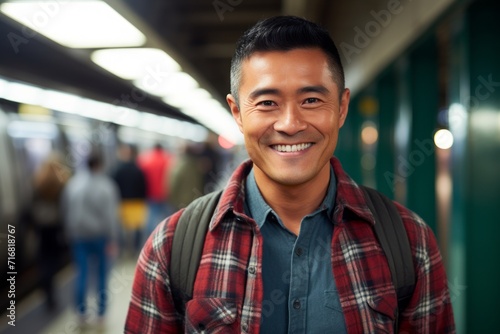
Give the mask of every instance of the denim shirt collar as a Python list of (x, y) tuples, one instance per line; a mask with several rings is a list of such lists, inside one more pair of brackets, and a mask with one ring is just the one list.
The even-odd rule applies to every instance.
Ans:
[[(260, 229), (262, 228), (269, 214), (272, 213), (277, 216), (278, 216), (274, 211), (265, 201), (261, 194), (256, 182), (253, 167), (246, 179), (245, 195), (245, 213), (254, 219)], [(334, 171), (332, 165), (330, 168), (330, 179), (326, 195), (318, 209), (313, 212), (315, 213), (321, 211), (326, 210), (329, 218), (332, 219), (335, 204), (336, 190), (336, 180)]]

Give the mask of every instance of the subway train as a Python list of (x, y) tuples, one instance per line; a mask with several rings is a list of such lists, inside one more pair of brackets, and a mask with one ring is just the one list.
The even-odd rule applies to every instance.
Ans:
[[(39, 268), (37, 266), (37, 258), (39, 242), (36, 227), (33, 223), (32, 214), (33, 192), (33, 179), (35, 171), (52, 150), (57, 150), (63, 152), (68, 148), (68, 140), (65, 131), (59, 126), (49, 121), (48, 117), (23, 117), (17, 113), (11, 112), (16, 106), (12, 104), (1, 103), (0, 108), (0, 220), (2, 232), (0, 242), (5, 250), (10, 246), (14, 246), (14, 253), (4, 251), (0, 252), (1, 279), (2, 283), (1, 292), (4, 296), (13, 289), (5, 284), (9, 272), (16, 272), (15, 297), (19, 300), (38, 286), (40, 282)], [(68, 263), (69, 259), (66, 252), (61, 252), (60, 266)], [(2, 307), (6, 305), (7, 299), (2, 299)], [(8, 255), (14, 255), (9, 263)], [(13, 242), (8, 243), (8, 238), (12, 238)], [(11, 234), (13, 238), (7, 235)]]

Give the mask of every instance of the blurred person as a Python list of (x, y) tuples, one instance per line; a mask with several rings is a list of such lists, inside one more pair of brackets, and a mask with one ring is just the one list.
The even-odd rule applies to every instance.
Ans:
[(146, 178), (147, 190), (147, 195), (148, 215), (146, 225), (146, 235), (149, 236), (159, 222), (172, 212), (171, 211), (168, 201), (169, 189), (168, 190), (169, 181), (168, 179), (170, 172), (172, 161), (172, 156), (163, 148), (161, 144), (157, 143), (152, 150), (139, 154), (138, 161), (139, 166), (144, 173)]
[(88, 170), (78, 171), (69, 181), (63, 191), (62, 206), (66, 230), (70, 239), (77, 271), (75, 292), (76, 296), (75, 300), (77, 312), (82, 326), (92, 315), (87, 312), (87, 287), (89, 280), (89, 274), (92, 273), (97, 280), (97, 297), (98, 301), (97, 312), (99, 323), (103, 324), (107, 301), (106, 289), (107, 283), (107, 273), (109, 261), (116, 251), (116, 243), (119, 226), (118, 210), (119, 200), (119, 191), (114, 181), (103, 172), (103, 158), (100, 152), (92, 151), (87, 159)]
[[(406, 230), (415, 281), (405, 305), (398, 306), (398, 298), (386, 254), (376, 235), (376, 212), (371, 210), (362, 188), (349, 177), (334, 154), (339, 132), (347, 117), (350, 92), (344, 85), (344, 74), (338, 51), (328, 32), (311, 21), (292, 16), (278, 16), (261, 21), (246, 31), (237, 43), (231, 66), (231, 93), (226, 97), (230, 110), (243, 136), (250, 159), (238, 166), (223, 192), (209, 222), (190, 300), (185, 298), (184, 291), (172, 285), (174, 274), (171, 269), (172, 244), (182, 211), (175, 213), (161, 223), (144, 247), (137, 265), (124, 333), (206, 333), (392, 333), (398, 330), (403, 333), (455, 333), (455, 326), (445, 270), (433, 232), (418, 215), (397, 203), (387, 206), (401, 217), (400, 225)], [(188, 217), (183, 223), (195, 230), (200, 222)], [(207, 207), (196, 207), (201, 213)]]
[(64, 166), (61, 154), (56, 151), (52, 151), (36, 170), (34, 175), (33, 184), (34, 194), (31, 213), (36, 232), (39, 238), (38, 253), (38, 266), (40, 274), (42, 290), (45, 292), (48, 309), (53, 310), (56, 306), (56, 300), (53, 287), (53, 279), (62, 262), (66, 245), (60, 211), (60, 200), (63, 189), (67, 181), (71, 175), (70, 169)]
[(177, 157), (173, 166), (170, 178), (170, 202), (174, 209), (178, 210), (184, 207), (195, 199), (204, 194), (204, 170), (198, 150), (193, 144), (186, 144), (178, 157)]
[(203, 142), (199, 154), (201, 166), (203, 173), (203, 194), (206, 194), (215, 190), (219, 188), (218, 186), (221, 181), (222, 176), (221, 173), (221, 157), (216, 147), (217, 143), (217, 136), (211, 132), (208, 138), (204, 143)]
[(137, 156), (137, 146), (124, 143), (119, 146), (118, 155), (119, 160), (118, 164), (112, 173), (112, 177), (117, 184), (120, 191), (121, 202), (120, 209), (120, 216), (124, 233), (124, 239), (125, 248), (134, 253), (141, 249), (141, 230), (143, 229), (147, 213), (146, 198), (146, 181), (144, 173), (138, 166), (136, 162)]

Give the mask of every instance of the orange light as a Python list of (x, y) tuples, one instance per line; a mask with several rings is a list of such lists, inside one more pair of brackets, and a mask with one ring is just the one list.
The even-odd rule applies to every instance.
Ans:
[(378, 139), (378, 131), (374, 126), (370, 125), (364, 127), (361, 134), (363, 142), (368, 145), (371, 145), (376, 143)]

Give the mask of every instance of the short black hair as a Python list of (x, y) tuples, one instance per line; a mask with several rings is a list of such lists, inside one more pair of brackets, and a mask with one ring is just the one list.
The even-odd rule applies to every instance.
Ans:
[(343, 93), (345, 86), (344, 72), (339, 53), (337, 48), (328, 31), (315, 23), (299, 17), (293, 16), (276, 16), (260, 21), (244, 33), (237, 42), (235, 53), (231, 61), (231, 72), (230, 76), (231, 84), (231, 93), (238, 102), (238, 91), (241, 80), (241, 72), (242, 62), (256, 52), (267, 51), (287, 51), (300, 48), (319, 48), (325, 53), (329, 60), (329, 64), (333, 79), (336, 83), (339, 90), (339, 95)]
[(103, 158), (102, 152), (98, 149), (93, 149), (87, 158), (87, 165), (91, 171), (94, 171), (98, 169), (103, 166), (104, 163)]

